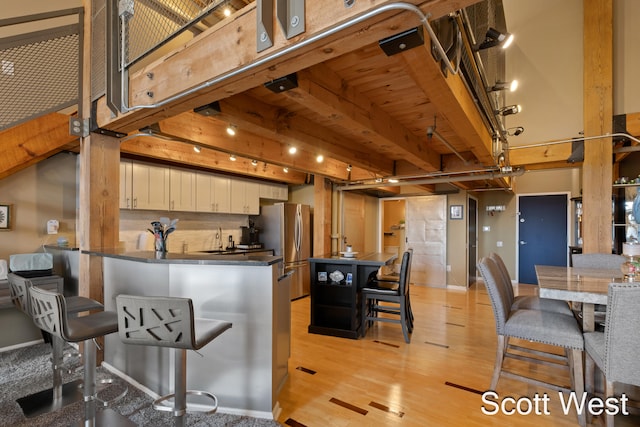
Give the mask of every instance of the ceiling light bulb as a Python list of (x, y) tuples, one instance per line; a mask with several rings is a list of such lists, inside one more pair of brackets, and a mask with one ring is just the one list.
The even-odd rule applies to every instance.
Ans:
[(398, 183), (398, 179), (392, 178), (391, 178), (387, 181), (390, 183)]
[(229, 17), (230, 16), (232, 12), (230, 7), (228, 6), (224, 8), (223, 13), (225, 17)]
[(231, 154), (229, 157), (229, 158), (231, 161), (235, 161), (237, 160), (235, 155)]
[(252, 160), (251, 163), (253, 166), (257, 166), (258, 165), (258, 161), (256, 160)]
[(286, 167), (284, 167), (283, 170), (284, 173), (288, 173), (289, 171), (290, 170)]
[(200, 147), (196, 145), (195, 146), (194, 144), (193, 149), (196, 153), (200, 153), (201, 151), (201, 147)]
[(226, 129), (227, 134), (231, 136), (235, 136), (236, 134), (236, 127), (233, 125), (229, 125)]
[(291, 146), (288, 151), (289, 151), (290, 154), (295, 154), (297, 152), (297, 148), (295, 146)]
[(383, 181), (383, 179), (381, 178), (376, 178), (375, 181), (377, 183), (382, 183)]
[(324, 160), (324, 156), (320, 154), (316, 158), (317, 163), (322, 163)]
[(353, 171), (352, 170), (352, 165), (348, 164), (346, 170), (349, 172)]

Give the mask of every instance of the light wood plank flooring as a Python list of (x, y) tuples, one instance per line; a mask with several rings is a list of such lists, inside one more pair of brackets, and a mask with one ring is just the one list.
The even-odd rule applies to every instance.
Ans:
[[(549, 395), (548, 415), (484, 415), (481, 393), (487, 390), (492, 372), (497, 341), (492, 309), (484, 284), (471, 286), (468, 292), (412, 285), (411, 294), (415, 325), (411, 343), (405, 344), (399, 325), (377, 322), (364, 339), (352, 340), (308, 333), (310, 302), (308, 297), (292, 302), (292, 352), (289, 364), (289, 377), (279, 397), (282, 411), (277, 421), (289, 426), (492, 426), (578, 426), (575, 410), (564, 415), (558, 392), (534, 387), (513, 380), (501, 378), (497, 391), (501, 397), (534, 397), (536, 393)], [(557, 380), (570, 385), (568, 374), (557, 368), (525, 365), (523, 372)], [(536, 286), (520, 285), (519, 294), (535, 293)]]

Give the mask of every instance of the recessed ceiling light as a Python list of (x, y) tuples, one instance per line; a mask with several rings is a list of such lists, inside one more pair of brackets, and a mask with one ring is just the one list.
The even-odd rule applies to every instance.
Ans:
[(227, 134), (231, 136), (235, 136), (237, 131), (237, 127), (233, 125), (228, 125), (226, 129)]
[(196, 145), (195, 146), (194, 144), (193, 149), (196, 153), (200, 153), (201, 151), (201, 147), (200, 147)]
[(224, 16), (227, 17), (228, 17), (232, 14), (232, 10), (230, 6), (226, 6), (223, 11)]
[(283, 170), (284, 173), (288, 173), (289, 171), (288, 167), (284, 167)]
[(317, 155), (316, 160), (318, 163), (322, 163), (324, 160), (324, 156), (320, 154), (321, 155)]
[(235, 161), (237, 160), (235, 155), (233, 154), (232, 153), (229, 157), (229, 158), (231, 161)]
[(353, 171), (352, 170), (352, 165), (348, 164), (346, 170), (349, 172)]
[(258, 165), (258, 161), (256, 160), (252, 160), (251, 163), (253, 166), (257, 166)]
[(291, 146), (288, 151), (289, 151), (290, 154), (295, 154), (297, 152), (297, 148), (295, 146)]

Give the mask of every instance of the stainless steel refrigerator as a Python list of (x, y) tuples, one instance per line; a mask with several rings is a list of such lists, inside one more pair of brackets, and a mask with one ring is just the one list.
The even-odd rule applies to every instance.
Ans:
[(310, 287), (310, 269), (308, 260), (311, 253), (311, 240), (310, 209), (308, 205), (289, 203), (278, 203), (268, 206), (262, 206), (260, 218), (261, 228), (261, 239), (266, 249), (273, 249), (275, 255), (284, 257), (280, 266), (281, 274), (289, 270), (294, 270), (291, 280), (290, 295), (292, 300), (308, 295)]

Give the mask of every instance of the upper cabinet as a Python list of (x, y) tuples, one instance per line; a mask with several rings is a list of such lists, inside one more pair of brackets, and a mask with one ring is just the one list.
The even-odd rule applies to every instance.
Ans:
[(170, 168), (125, 160), (120, 162), (120, 200), (119, 204), (121, 209), (141, 209), (198, 212), (225, 213), (252, 215), (260, 214), (260, 198), (280, 201), (288, 201), (288, 186), (280, 184), (261, 183), (202, 172), (197, 172), (184, 169)]
[(276, 184), (272, 184), (260, 183), (260, 198), (264, 199), (268, 199), (280, 201), (288, 201), (288, 188), (286, 185)]
[(260, 185), (258, 183), (241, 180), (231, 180), (231, 213), (246, 214), (256, 215), (259, 214)]
[(166, 210), (170, 209), (169, 198), (169, 182), (170, 178), (169, 169), (162, 167), (140, 163), (132, 163), (132, 209), (139, 209)]
[(196, 175), (196, 202), (195, 211), (200, 212), (230, 213), (230, 179), (228, 178), (205, 173), (198, 172)]
[(120, 166), (120, 180), (119, 207), (122, 209), (132, 209), (132, 161), (121, 161)]
[(176, 169), (170, 169), (170, 210), (175, 211), (196, 211), (196, 173), (191, 171)]

